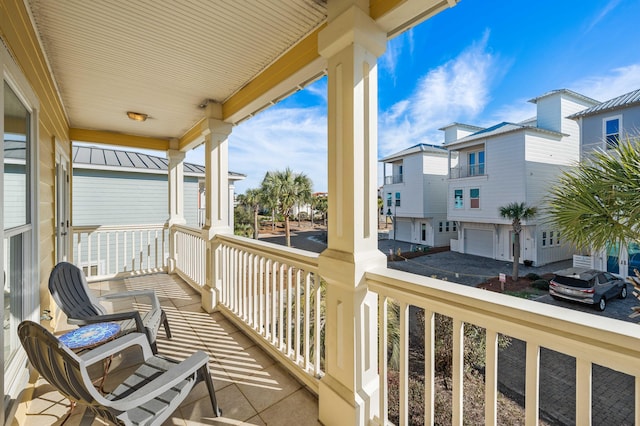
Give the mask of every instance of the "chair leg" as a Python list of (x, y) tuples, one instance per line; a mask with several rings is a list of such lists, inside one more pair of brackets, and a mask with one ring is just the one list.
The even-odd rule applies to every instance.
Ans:
[(165, 334), (168, 339), (172, 339), (172, 335), (170, 329), (168, 320), (165, 312), (162, 309), (161, 314), (161, 320), (163, 324), (165, 330)]
[(208, 389), (209, 395), (212, 405), (213, 411), (216, 417), (222, 416), (222, 411), (219, 407), (217, 403), (217, 399), (215, 393), (215, 391), (208, 364), (203, 365), (199, 372), (204, 380)]

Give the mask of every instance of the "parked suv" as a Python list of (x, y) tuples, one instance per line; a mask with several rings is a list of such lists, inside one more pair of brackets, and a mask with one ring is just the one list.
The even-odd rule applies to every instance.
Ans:
[(627, 297), (627, 288), (624, 280), (608, 272), (591, 269), (577, 268), (569, 268), (564, 270), (556, 272), (554, 278), (550, 281), (549, 290), (550, 295), (555, 299), (565, 299), (595, 305), (599, 311), (604, 311), (608, 301), (613, 298), (618, 297), (623, 299)]

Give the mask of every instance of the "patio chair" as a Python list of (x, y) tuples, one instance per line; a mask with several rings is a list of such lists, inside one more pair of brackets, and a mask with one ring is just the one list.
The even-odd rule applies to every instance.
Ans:
[[(135, 331), (146, 334), (154, 354), (157, 353), (156, 339), (160, 325), (164, 326), (166, 336), (169, 340), (172, 336), (166, 314), (161, 308), (157, 296), (153, 290), (145, 290), (129, 291), (110, 294), (99, 297), (94, 297), (89, 290), (86, 279), (82, 270), (73, 264), (66, 262), (60, 262), (54, 268), (50, 275), (49, 282), (49, 290), (56, 303), (67, 316), (69, 324), (83, 325), (100, 322), (119, 321), (123, 334)], [(121, 312), (108, 314), (106, 309), (99, 302), (132, 297), (144, 297), (150, 301), (151, 309), (141, 315), (139, 311)]]
[[(205, 352), (198, 351), (182, 362), (154, 355), (145, 336), (139, 333), (131, 333), (106, 343), (81, 355), (75, 354), (42, 326), (26, 319), (18, 327), (18, 335), (31, 364), (40, 374), (47, 381), (72, 403), (72, 408), (76, 405), (86, 408), (81, 424), (90, 424), (96, 415), (117, 425), (158, 425), (163, 423), (176, 409), (200, 380), (206, 382), (214, 414), (219, 417), (221, 413), (218, 407), (214, 388), (208, 365), (209, 357)], [(134, 346), (139, 346), (144, 360), (136, 367), (134, 372), (129, 375), (112, 390), (103, 395), (94, 386), (89, 375), (88, 368), (92, 365)]]

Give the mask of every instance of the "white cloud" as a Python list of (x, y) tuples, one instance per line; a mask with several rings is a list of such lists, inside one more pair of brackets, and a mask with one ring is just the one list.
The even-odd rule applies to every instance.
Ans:
[(586, 31), (589, 32), (593, 28), (600, 22), (612, 11), (617, 7), (621, 0), (610, 0), (603, 8), (599, 10), (597, 14), (589, 24)]
[[(404, 60), (412, 57), (414, 47), (413, 28), (387, 42), (386, 51), (378, 60), (378, 64), (380, 71), (388, 74), (394, 86), (396, 82), (396, 69), (401, 57)], [(408, 55), (402, 55), (406, 45), (408, 45)]]
[[(247, 175), (246, 179), (236, 183), (236, 193), (244, 193), (247, 188), (258, 188), (266, 172), (290, 168), (297, 173), (303, 172), (312, 179), (315, 191), (327, 191), (327, 132), (326, 111), (325, 107), (288, 108), (277, 105), (234, 127), (229, 140), (229, 170)], [(189, 154), (188, 161), (204, 164), (203, 147)]]
[(638, 89), (640, 86), (640, 64), (631, 64), (626, 66), (613, 69), (608, 73), (604, 75), (594, 76), (590, 76), (577, 81), (573, 86), (575, 91), (603, 102), (616, 97)]
[(472, 44), (455, 58), (429, 72), (419, 79), (414, 93), (407, 99), (399, 102), (380, 114), (379, 125), (379, 155), (384, 156), (417, 143), (442, 143), (443, 133), (437, 129), (453, 121), (473, 120), (481, 113), (489, 100), (489, 88), (496, 62), (496, 58), (487, 49), (489, 34), (488, 30), (480, 40)]

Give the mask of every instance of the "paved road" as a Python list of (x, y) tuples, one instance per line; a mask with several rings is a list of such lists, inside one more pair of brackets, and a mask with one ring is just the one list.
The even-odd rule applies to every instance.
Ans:
[[(474, 286), (501, 273), (511, 274), (512, 263), (452, 252), (441, 252), (396, 262), (389, 262), (388, 267), (421, 275), (430, 276), (466, 285)], [(575, 358), (562, 354), (542, 347), (540, 359), (540, 403), (541, 417), (553, 425), (575, 425)], [(634, 381), (632, 377), (594, 364), (593, 371), (593, 392), (592, 405), (593, 425), (632, 425), (634, 418)], [(514, 339), (509, 347), (499, 353), (499, 389), (514, 400), (524, 405), (526, 343)], [(631, 306), (637, 305), (637, 300), (631, 296), (624, 300), (612, 300), (604, 312), (598, 312), (592, 306), (564, 301), (557, 301), (546, 295), (536, 299), (541, 302), (625, 321), (633, 321), (628, 318)], [(300, 232), (292, 237), (292, 246), (319, 253), (327, 246), (322, 241), (322, 231)], [(572, 266), (570, 260), (537, 267), (520, 266), (520, 272), (523, 276), (531, 271), (540, 275)], [(379, 240), (379, 248), (384, 253), (395, 252), (399, 247), (403, 252), (412, 250), (411, 244), (389, 240)], [(263, 240), (284, 244), (284, 237), (271, 237)]]

